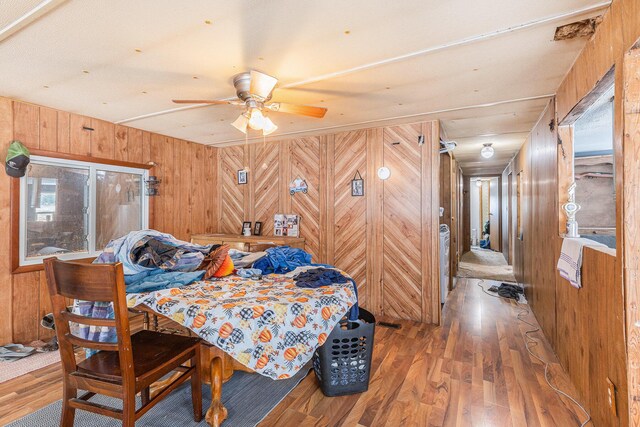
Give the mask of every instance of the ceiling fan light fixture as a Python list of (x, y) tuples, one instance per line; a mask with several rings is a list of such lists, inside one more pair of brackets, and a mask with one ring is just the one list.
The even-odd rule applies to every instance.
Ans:
[(245, 114), (241, 114), (232, 124), (235, 128), (242, 132), (246, 134), (247, 132), (247, 126), (249, 122)]
[(492, 157), (494, 154), (494, 148), (492, 147), (492, 143), (485, 143), (482, 148), (480, 153), (482, 157), (487, 159)]
[(252, 108), (248, 124), (251, 129), (257, 130), (261, 130), (264, 128), (265, 124), (265, 118), (261, 111), (257, 108)]
[(272, 133), (277, 130), (278, 127), (267, 117), (264, 117), (263, 126), (262, 130), (264, 136), (270, 135)]

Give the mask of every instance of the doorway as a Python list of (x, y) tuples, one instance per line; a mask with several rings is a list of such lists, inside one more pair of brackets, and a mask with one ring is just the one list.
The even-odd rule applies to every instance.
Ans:
[(476, 248), (487, 249), (494, 251), (501, 251), (501, 210), (500, 177), (471, 177), (470, 194), (470, 216), (471, 246)]

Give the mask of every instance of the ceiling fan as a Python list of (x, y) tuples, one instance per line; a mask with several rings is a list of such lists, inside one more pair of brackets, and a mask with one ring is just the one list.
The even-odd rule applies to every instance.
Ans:
[(327, 112), (327, 108), (291, 104), (279, 102), (270, 102), (273, 90), (278, 80), (274, 77), (252, 70), (237, 75), (233, 78), (233, 82), (238, 100), (173, 100), (174, 103), (183, 104), (227, 104), (239, 106), (244, 106), (245, 110), (232, 124), (235, 128), (246, 134), (248, 128), (260, 131), (266, 136), (274, 132), (278, 128), (264, 113), (269, 112), (276, 112), (294, 114), (318, 118), (323, 118)]

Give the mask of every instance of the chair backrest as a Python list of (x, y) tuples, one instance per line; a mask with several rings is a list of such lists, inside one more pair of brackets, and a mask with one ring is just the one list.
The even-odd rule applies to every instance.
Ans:
[[(77, 368), (75, 359), (74, 346), (104, 351), (119, 351), (120, 365), (123, 379), (134, 380), (132, 350), (123, 269), (121, 263), (109, 264), (90, 264), (79, 262), (65, 262), (53, 257), (44, 260), (44, 264), (48, 288), (51, 299), (56, 332), (64, 370), (66, 374), (75, 372)], [(88, 301), (113, 303), (114, 319), (94, 318), (72, 313), (67, 310), (67, 298)], [(71, 334), (70, 322), (84, 325), (115, 328), (118, 342), (108, 343), (81, 338)]]

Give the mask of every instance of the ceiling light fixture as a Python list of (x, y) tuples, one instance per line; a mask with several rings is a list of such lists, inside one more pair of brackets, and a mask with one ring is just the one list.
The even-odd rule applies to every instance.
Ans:
[(276, 131), (278, 128), (271, 119), (265, 116), (259, 108), (254, 108), (240, 115), (231, 125), (237, 129), (246, 134), (248, 129), (248, 128), (259, 131), (262, 131), (263, 136), (267, 136)]
[(494, 154), (494, 148), (492, 147), (492, 143), (484, 143), (480, 153), (482, 157), (487, 159), (492, 157)]
[(264, 120), (265, 118), (261, 111), (257, 108), (253, 108), (251, 111), (248, 125), (251, 129), (258, 130), (262, 130), (264, 126)]
[(482, 181), (481, 179), (477, 179), (475, 182), (477, 187), (482, 187)]
[(243, 113), (232, 123), (232, 127), (233, 126), (240, 131), (246, 134), (249, 121), (249, 119), (245, 116), (247, 115)]

